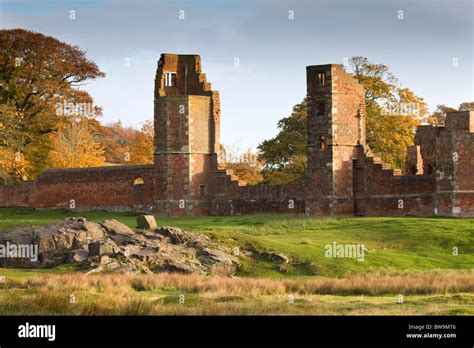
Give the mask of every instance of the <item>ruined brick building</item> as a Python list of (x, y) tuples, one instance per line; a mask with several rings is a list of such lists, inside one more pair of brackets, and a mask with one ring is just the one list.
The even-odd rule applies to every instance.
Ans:
[(338, 64), (307, 66), (308, 128), (307, 141), (308, 173), (304, 183), (295, 185), (262, 185), (248, 186), (229, 172), (218, 167), (220, 116), (219, 93), (213, 90), (202, 71), (200, 57), (196, 55), (163, 54), (158, 63), (155, 82), (155, 159), (153, 165), (118, 166), (81, 169), (49, 170), (34, 181), (26, 181), (14, 187), (0, 187), (0, 206), (57, 207), (85, 210), (91, 209), (151, 211), (158, 214), (179, 215), (231, 215), (267, 212), (315, 215), (402, 216), (449, 216), (474, 217), (474, 112), (455, 112), (448, 115), (445, 127), (420, 126), (417, 131), (414, 145), (407, 150), (407, 175), (391, 169), (372, 154), (366, 143), (364, 88)]

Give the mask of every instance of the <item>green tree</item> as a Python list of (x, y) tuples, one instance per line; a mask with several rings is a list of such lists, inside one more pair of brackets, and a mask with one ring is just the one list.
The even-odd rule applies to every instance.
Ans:
[(364, 87), (367, 116), (367, 143), (374, 153), (380, 156), (384, 162), (388, 163), (394, 168), (404, 168), (407, 146), (412, 145), (416, 128), (426, 117), (428, 113), (427, 105), (422, 98), (413, 93), (409, 88), (397, 86), (398, 80), (386, 65), (372, 62), (365, 57), (355, 56), (349, 60), (350, 69), (353, 74)]
[(282, 184), (298, 182), (302, 181), (306, 175), (307, 162), (306, 155), (307, 111), (306, 99), (294, 106), (290, 116), (279, 120), (278, 125), (279, 133), (272, 139), (266, 140), (259, 144), (258, 148), (259, 152), (259, 158), (263, 165), (262, 173), (264, 177), (264, 182), (272, 184)]
[(21, 146), (23, 139), (21, 132), (18, 131), (18, 124), (17, 119), (22, 117), (21, 113), (17, 113), (15, 109), (4, 104), (0, 104), (0, 185), (8, 185), (13, 184), (26, 177), (26, 168), (28, 164), (23, 155), (18, 150)]

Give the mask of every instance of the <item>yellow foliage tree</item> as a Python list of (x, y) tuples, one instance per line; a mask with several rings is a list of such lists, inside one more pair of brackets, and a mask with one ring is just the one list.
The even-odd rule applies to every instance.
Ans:
[(372, 62), (365, 57), (355, 56), (348, 61), (353, 74), (364, 87), (367, 113), (367, 143), (376, 155), (380, 155), (383, 161), (390, 164), (394, 168), (403, 169), (406, 155), (406, 147), (413, 144), (416, 127), (420, 124), (420, 120), (424, 120), (428, 114), (428, 107), (424, 100), (408, 88), (397, 87), (398, 81), (386, 65)]
[(134, 164), (148, 164), (153, 163), (154, 137), (154, 129), (152, 121), (145, 121), (140, 131), (136, 133), (129, 145), (130, 152), (129, 161), (127, 162)]
[(0, 147), (0, 184), (4, 184), (8, 185), (13, 184), (19, 180), (27, 180), (27, 171), (26, 169), (28, 165), (27, 161), (25, 159), (24, 155), (19, 152), (15, 152), (10, 149)]
[(250, 185), (254, 185), (262, 183), (264, 178), (262, 172), (262, 164), (258, 157), (258, 155), (252, 152), (250, 148), (244, 153), (240, 155), (236, 151), (235, 149), (220, 144), (219, 168), (232, 170), (233, 174), (243, 181)]
[(72, 122), (52, 136), (52, 140), (53, 148), (50, 153), (50, 159), (51, 167), (56, 168), (77, 168), (101, 166), (105, 162), (104, 150), (101, 144), (95, 139), (88, 125), (83, 122)]

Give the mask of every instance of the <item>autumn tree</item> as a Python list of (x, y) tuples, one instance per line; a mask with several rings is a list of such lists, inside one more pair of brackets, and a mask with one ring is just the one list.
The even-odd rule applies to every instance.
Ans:
[(49, 36), (43, 34), (21, 29), (0, 30), (0, 104), (14, 110), (14, 122), (5, 124), (7, 132), (20, 141), (14, 145), (13, 152), (21, 152), (28, 164), (27, 171), (29, 177), (33, 177), (46, 168), (52, 144), (50, 135), (66, 127), (68, 117), (75, 113), (79, 113), (83, 116), (94, 117), (101, 114), (101, 109), (93, 106), (93, 98), (80, 87), (86, 82), (105, 75), (94, 62), (86, 58), (85, 53), (76, 46), (72, 46)]
[(464, 102), (459, 105), (458, 109), (447, 106), (443, 104), (439, 104), (432, 114), (427, 118), (427, 122), (435, 126), (444, 126), (446, 117), (448, 112), (463, 111), (474, 111), (474, 102)]
[(94, 130), (98, 136), (98, 138), (104, 148), (105, 156), (105, 160), (106, 164), (119, 164), (125, 161), (125, 155), (129, 150), (127, 144), (130, 139), (120, 120), (116, 122), (110, 123), (103, 125), (98, 122), (91, 126)]
[(142, 126), (140, 131), (136, 131), (134, 136), (129, 145), (130, 150), (129, 155), (129, 162), (135, 164), (148, 164), (153, 163), (154, 157), (154, 131), (153, 122), (148, 120), (144, 122)]
[[(153, 153), (152, 143), (153, 139), (153, 131), (151, 123), (144, 127), (142, 127), (142, 130), (146, 129), (147, 136), (137, 134), (141, 132), (131, 127), (124, 127), (121, 121), (114, 122), (103, 125), (90, 119), (88, 121), (98, 139), (104, 148), (106, 164), (122, 164), (139, 163), (143, 160), (142, 155), (137, 156), (133, 156), (134, 159), (131, 158), (132, 146), (139, 146), (144, 145), (148, 141), (147, 151), (146, 149), (142, 153), (148, 156), (146, 160), (148, 162)], [(137, 155), (140, 150), (136, 150)]]
[(364, 57), (356, 56), (349, 59), (349, 65), (353, 74), (364, 87), (367, 116), (367, 143), (374, 153), (381, 156), (383, 161), (390, 164), (394, 168), (404, 168), (407, 146), (412, 145), (416, 128), (426, 117), (428, 113), (427, 103), (408, 88), (398, 86), (398, 81), (386, 65), (372, 62)]
[(245, 181), (249, 185), (255, 185), (263, 182), (262, 168), (262, 164), (258, 157), (258, 155), (249, 149), (244, 154), (239, 154), (235, 148), (220, 145), (220, 155), (219, 164), (220, 168), (231, 170), (240, 180)]
[(464, 102), (463, 103), (462, 102), (458, 108), (458, 111), (474, 111), (474, 102)]
[(54, 168), (78, 168), (100, 166), (104, 164), (105, 157), (103, 148), (100, 143), (94, 136), (87, 123), (71, 121), (65, 128), (60, 130), (56, 133), (51, 135), (52, 139), (53, 148), (50, 152), (50, 165)]
[(20, 180), (26, 180), (26, 162), (24, 156), (18, 152), (14, 153), (13, 151), (4, 148), (0, 148), (0, 185), (10, 185), (16, 183)]

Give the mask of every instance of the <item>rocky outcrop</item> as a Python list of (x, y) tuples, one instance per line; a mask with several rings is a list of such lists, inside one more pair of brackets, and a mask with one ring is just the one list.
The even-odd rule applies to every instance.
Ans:
[(275, 263), (281, 264), (283, 263), (287, 263), (289, 262), (289, 258), (285, 255), (280, 253), (270, 252), (262, 252), (261, 255), (262, 256), (267, 259)]
[[(39, 227), (34, 226), (15, 228), (6, 232), (0, 233), (0, 249), (6, 249), (21, 245), (29, 246), (31, 250), (37, 249), (37, 257), (17, 257), (23, 256), (19, 254), (13, 257), (0, 257), (0, 267), (45, 268), (67, 263), (81, 263), (92, 272), (158, 273), (167, 272), (230, 275), (235, 273), (240, 262), (227, 248), (218, 245), (205, 235), (186, 232), (174, 227), (162, 227), (154, 229), (138, 229), (134, 231), (127, 226), (116, 220), (107, 220), (99, 224), (88, 221), (84, 218), (68, 218), (62, 221)], [(149, 218), (139, 218), (138, 222), (141, 227), (145, 225), (152, 226), (157, 222)]]

